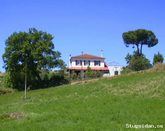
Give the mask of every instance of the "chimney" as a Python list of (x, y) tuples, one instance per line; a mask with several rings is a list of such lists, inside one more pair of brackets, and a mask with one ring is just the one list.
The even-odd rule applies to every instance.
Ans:
[(101, 50), (101, 57), (103, 57), (103, 50)]
[(71, 53), (69, 56), (69, 67), (71, 67)]

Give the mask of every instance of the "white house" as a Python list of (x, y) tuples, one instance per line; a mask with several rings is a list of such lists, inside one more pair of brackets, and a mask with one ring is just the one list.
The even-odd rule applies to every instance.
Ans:
[(122, 70), (122, 67), (120, 66), (108, 66), (105, 61), (105, 58), (103, 57), (87, 54), (83, 54), (81, 55), (70, 57), (69, 65), (68, 70), (70, 73), (75, 72), (77, 75), (81, 73), (82, 71), (85, 72), (89, 66), (91, 69), (92, 70), (96, 71), (100, 71), (102, 72), (104, 77), (110, 77), (116, 75), (120, 75)]
[(69, 66), (68, 70), (71, 72), (72, 71), (76, 72), (77, 74), (81, 72), (82, 71), (84, 71), (85, 72), (89, 66), (92, 69), (90, 70), (101, 71), (104, 73), (102, 74), (109, 73), (109, 69), (105, 62), (105, 58), (104, 57), (94, 56), (96, 55), (85, 54), (81, 54), (83, 55), (74, 56), (70, 58)]

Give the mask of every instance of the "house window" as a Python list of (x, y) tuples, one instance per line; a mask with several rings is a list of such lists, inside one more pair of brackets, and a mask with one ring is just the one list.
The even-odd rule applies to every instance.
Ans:
[(76, 65), (79, 65), (80, 63), (80, 61), (78, 60), (76, 60)]
[(88, 65), (87, 64), (87, 61), (84, 60), (84, 66)]
[(88, 66), (90, 66), (90, 59), (88, 62)]
[(82, 60), (80, 60), (80, 65), (82, 65)]
[(94, 66), (100, 66), (100, 61), (94, 61)]

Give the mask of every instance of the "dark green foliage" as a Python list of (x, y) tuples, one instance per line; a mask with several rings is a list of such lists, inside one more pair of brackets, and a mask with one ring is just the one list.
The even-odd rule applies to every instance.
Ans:
[(133, 48), (136, 47), (136, 52), (135, 50), (133, 55), (127, 54), (127, 56), (125, 58), (128, 65), (128, 67), (126, 67), (134, 71), (144, 70), (150, 68), (151, 66), (150, 62), (145, 56), (142, 52), (143, 46), (143, 45), (147, 45), (149, 48), (155, 46), (158, 42), (158, 40), (153, 32), (149, 30), (141, 29), (136, 30), (132, 31), (124, 32), (122, 37), (123, 37), (124, 42), (127, 48), (128, 47), (129, 47), (131, 44)]
[(4, 86), (5, 82), (5, 75), (1, 73), (0, 74), (0, 88), (6, 87)]
[(51, 68), (58, 67), (62, 67), (65, 63), (60, 59), (61, 53), (57, 51), (54, 51), (54, 45), (52, 41), (54, 37), (50, 34), (46, 32), (39, 31), (34, 28), (30, 28), (28, 32), (24, 32), (14, 33), (10, 36), (8, 38), (6, 41), (5, 46), (6, 44), (5, 52), (3, 55), (3, 59), (5, 64), (4, 66), (8, 75), (6, 79), (7, 80), (9, 85), (6, 85), (15, 88), (21, 88), (24, 84), (24, 80), (25, 72), (26, 72), (28, 80), (28, 86), (29, 86), (33, 83), (40, 83), (41, 80), (40, 75), (41, 70), (46, 70), (44, 69), (50, 70)]
[(148, 69), (152, 66), (151, 65), (149, 61), (146, 57), (141, 55), (142, 56), (136, 56), (132, 57), (132, 58), (129, 64), (130, 68), (131, 69), (137, 71)]
[(128, 47), (131, 45), (132, 45), (133, 49), (136, 45), (137, 50), (135, 51), (139, 54), (137, 55), (141, 55), (142, 53), (142, 51), (143, 45), (147, 45), (149, 48), (155, 46), (158, 42), (158, 40), (153, 32), (149, 30), (141, 29), (136, 30), (132, 31), (124, 32), (122, 36), (125, 44), (127, 48)]
[[(93, 70), (89, 67), (87, 67), (87, 70), (83, 72), (84, 74), (84, 78), (83, 79), (87, 79), (96, 78), (103, 76), (103, 73), (100, 71)], [(73, 80), (81, 80), (82, 78), (81, 75), (81, 71), (74, 71), (70, 72), (71, 74), (70, 75), (70, 79)]]
[(12, 82), (11, 73), (10, 72), (6, 72), (4, 78), (3, 83), (4, 81), (4, 86), (10, 88), (14, 87), (14, 83)]
[(70, 79), (74, 80), (79, 79), (80, 79), (80, 75), (75, 73), (73, 70), (70, 75)]
[(126, 60), (128, 61), (128, 66), (128, 68), (134, 71), (138, 71), (148, 69), (152, 67), (152, 65), (151, 65), (149, 60), (145, 57), (146, 56), (142, 54), (140, 55), (139, 56), (137, 52), (133, 52), (135, 53), (132, 55), (129, 54), (129, 60), (128, 60), (127, 59), (128, 59), (128, 55), (126, 56)]
[(132, 70), (127, 67), (123, 67), (123, 69), (121, 73), (122, 74), (128, 74), (134, 71)]
[(57, 74), (53, 74), (49, 81), (51, 87), (52, 86), (57, 85), (68, 84), (69, 82), (69, 80), (65, 78), (65, 76), (59, 73), (55, 73)]
[(154, 64), (159, 63), (163, 63), (164, 60), (163, 55), (158, 52), (158, 54), (154, 54), (153, 63)]
[(4, 74), (0, 74), (0, 95), (4, 95), (5, 94), (14, 92), (14, 90), (9, 88), (5, 88), (5, 80), (6, 82), (5, 78), (5, 74), (3, 73)]
[(95, 71), (95, 77), (102, 77), (103, 75), (104, 74), (100, 71)]
[(94, 77), (94, 71), (92, 71), (90, 67), (87, 67), (87, 69), (85, 73), (85, 76), (86, 78), (90, 78)]
[(40, 74), (41, 79), (40, 82), (37, 83), (34, 81), (31, 82), (29, 88), (32, 89), (46, 88), (48, 87), (57, 86), (70, 83), (70, 80), (67, 78), (65, 72), (64, 74), (60, 72), (64, 72), (62, 70), (55, 72), (48, 71), (44, 70), (42, 70)]
[(128, 64), (129, 64), (132, 57), (132, 55), (128, 53), (125, 58), (125, 59), (127, 63)]
[(95, 71), (93, 70), (89, 67), (88, 67), (85, 73), (85, 78), (94, 78), (101, 77), (103, 74), (102, 75), (101, 71)]

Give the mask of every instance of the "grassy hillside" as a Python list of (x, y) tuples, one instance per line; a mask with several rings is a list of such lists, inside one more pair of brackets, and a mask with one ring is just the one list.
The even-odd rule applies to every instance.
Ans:
[[(12, 130), (21, 131), (23, 130), (28, 131), (32, 130), (34, 131), (39, 130), (60, 131), (58, 130), (70, 131), (99, 130), (108, 131), (129, 130), (126, 128), (126, 124), (144, 124), (163, 125), (164, 128), (158, 130), (165, 130), (165, 72), (149, 72), (147, 73), (135, 73), (130, 75), (126, 75), (114, 78), (110, 78), (102, 79), (96, 81), (83, 83), (84, 84), (67, 85), (54, 88), (45, 89), (32, 91), (28, 92), (28, 99), (26, 100), (23, 99), (23, 92), (18, 92), (10, 94), (2, 95), (0, 97), (0, 130)], [(149, 130), (155, 130), (154, 128)]]

